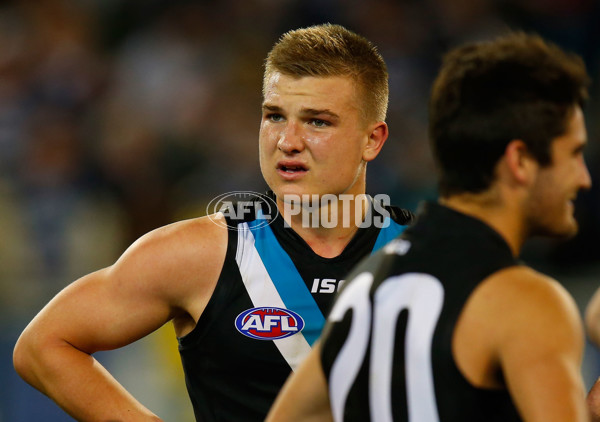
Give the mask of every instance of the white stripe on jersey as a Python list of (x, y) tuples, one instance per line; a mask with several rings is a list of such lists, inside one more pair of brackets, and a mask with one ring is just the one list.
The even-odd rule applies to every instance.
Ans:
[[(286, 308), (286, 307), (270, 277), (254, 245), (255, 240), (253, 235), (246, 222), (238, 226), (238, 238), (237, 249), (235, 258), (244, 284), (255, 308), (256, 307), (273, 307)], [(304, 336), (301, 332), (282, 339), (273, 340), (275, 344), (284, 358), (294, 371), (312, 349)]]

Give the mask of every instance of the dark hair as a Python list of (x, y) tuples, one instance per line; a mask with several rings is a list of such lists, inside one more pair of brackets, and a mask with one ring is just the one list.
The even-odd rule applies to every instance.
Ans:
[(290, 31), (282, 36), (269, 53), (266, 60), (263, 88), (263, 92), (266, 82), (273, 72), (280, 72), (286, 75), (298, 77), (311, 76), (315, 77), (346, 76), (353, 78), (357, 84), (359, 100), (365, 102), (359, 107), (367, 120), (382, 121), (386, 118), (389, 91), (387, 68), (383, 59), (373, 44), (365, 38), (339, 25), (327, 24), (323, 24)]
[(551, 164), (550, 146), (553, 139), (565, 133), (568, 120), (576, 105), (582, 106), (587, 99), (588, 78), (583, 61), (579, 56), (565, 52), (555, 45), (546, 42), (539, 36), (516, 32), (491, 41), (464, 45), (449, 52), (444, 58), (441, 70), (434, 83), (430, 103), (430, 138), (434, 156), (438, 164), (440, 196), (446, 196), (463, 192), (480, 192), (488, 188), (493, 179), (496, 165), (511, 140), (519, 139), (523, 141), (534, 158), (543, 166)]

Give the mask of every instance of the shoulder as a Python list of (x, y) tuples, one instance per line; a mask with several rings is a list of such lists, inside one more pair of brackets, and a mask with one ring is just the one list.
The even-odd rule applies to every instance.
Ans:
[(177, 260), (189, 258), (198, 254), (207, 255), (218, 253), (219, 246), (227, 245), (227, 229), (225, 225), (223, 216), (219, 214), (209, 216), (179, 221), (153, 230), (142, 236), (127, 249), (121, 258), (128, 258), (132, 255), (153, 257), (154, 259)]
[(529, 267), (522, 265), (517, 265), (500, 270), (493, 274), (484, 281), (481, 288), (489, 290), (498, 295), (498, 299), (514, 301), (516, 305), (522, 302), (528, 303), (532, 306), (544, 304), (548, 306), (565, 306), (569, 308), (576, 308), (575, 303), (568, 291), (556, 280)]
[[(583, 328), (577, 307), (571, 296), (556, 280), (524, 266), (513, 266), (499, 271), (486, 278), (471, 294), (462, 310), (454, 332), (453, 341), (453, 352), (457, 365), (469, 380), (477, 385), (498, 387), (509, 381), (507, 377), (513, 379), (542, 364), (549, 371), (561, 367), (562, 362), (580, 362), (583, 345)], [(504, 378), (497, 378), (501, 372)]]
[(487, 278), (474, 292), (471, 299), (479, 303), (477, 307), (488, 319), (493, 320), (498, 342), (513, 342), (520, 338), (526, 341), (535, 343), (535, 339), (545, 342), (551, 338), (576, 344), (582, 343), (583, 330), (578, 308), (573, 298), (559, 282), (550, 277), (525, 266), (513, 266), (499, 271)]
[(150, 288), (162, 291), (163, 295), (172, 295), (176, 298), (186, 294), (194, 286), (201, 286), (205, 284), (207, 288), (212, 288), (211, 284), (216, 282), (225, 258), (228, 240), (227, 228), (222, 215), (216, 214), (209, 216), (180, 221), (156, 229), (142, 236), (130, 246), (109, 270), (115, 277), (131, 279), (136, 278), (143, 278), (146, 285)]
[(584, 348), (583, 328), (575, 302), (566, 290), (556, 280), (523, 266), (501, 270), (481, 285), (481, 290), (473, 292), (476, 298), (482, 299), (487, 308), (480, 308), (479, 336), (469, 336), (472, 347), (481, 349), (480, 343), (484, 343), (483, 368), (492, 368), (497, 378), (501, 373), (501, 382), (506, 385), (524, 420), (543, 420), (547, 421), (584, 420), (585, 408), (583, 383), (581, 379), (580, 369)]

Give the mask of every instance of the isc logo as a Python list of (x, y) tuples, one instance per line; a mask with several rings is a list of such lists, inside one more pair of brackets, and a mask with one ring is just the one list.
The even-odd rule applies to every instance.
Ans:
[(301, 316), (291, 310), (279, 308), (270, 307), (268, 308), (253, 308), (245, 311), (238, 315), (235, 321), (235, 325), (238, 331), (244, 335), (251, 338), (265, 340), (272, 340), (285, 338), (300, 332), (304, 327), (304, 321)]
[(335, 293), (336, 289), (341, 287), (345, 282), (345, 280), (341, 280), (331, 279), (324, 279), (314, 278), (312, 286), (311, 293)]

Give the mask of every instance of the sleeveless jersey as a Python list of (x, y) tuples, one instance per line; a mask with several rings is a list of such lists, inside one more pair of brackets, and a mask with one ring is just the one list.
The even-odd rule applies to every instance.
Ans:
[[(319, 337), (336, 290), (348, 273), (358, 260), (396, 237), (413, 218), (410, 212), (394, 207), (385, 207), (387, 215), (382, 229), (372, 226), (359, 229), (340, 256), (328, 259), (315, 254), (302, 238), (286, 225), (280, 215), (269, 221), (266, 200), (258, 210), (250, 213), (241, 221), (226, 216), (228, 227), (228, 244), (224, 264), (213, 294), (193, 331), (179, 340), (179, 349), (185, 374), (187, 388), (198, 421), (263, 421), (276, 396), (289, 374), (308, 353), (313, 342)], [(370, 212), (378, 214), (371, 203)]]
[(335, 422), (344, 421), (471, 422), (516, 421), (520, 419), (508, 391), (476, 388), (466, 380), (456, 365), (452, 353), (452, 337), (457, 320), (470, 294), (485, 278), (501, 269), (518, 264), (507, 244), (499, 234), (481, 221), (457, 212), (436, 203), (426, 203), (419, 213), (414, 225), (354, 270), (335, 302), (323, 333), (321, 360), (328, 382), (332, 410)]

